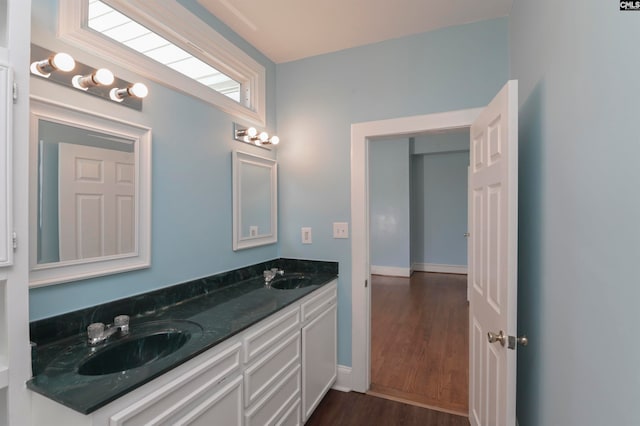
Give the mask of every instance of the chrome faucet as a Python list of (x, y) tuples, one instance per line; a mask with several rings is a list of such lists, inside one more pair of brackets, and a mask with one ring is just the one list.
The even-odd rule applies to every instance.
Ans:
[(277, 275), (283, 276), (284, 274), (284, 270), (281, 270), (277, 268), (271, 268), (270, 270), (266, 270), (263, 272), (263, 276), (265, 280), (265, 285), (270, 288), (271, 282)]
[(96, 323), (92, 323), (87, 327), (88, 343), (91, 347), (105, 341), (114, 334), (119, 331), (121, 336), (129, 333), (129, 316), (125, 315), (119, 315), (114, 318), (114, 323), (106, 326), (105, 324), (100, 322)]

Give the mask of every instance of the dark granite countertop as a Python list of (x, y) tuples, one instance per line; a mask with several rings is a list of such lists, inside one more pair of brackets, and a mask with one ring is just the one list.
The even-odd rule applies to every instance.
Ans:
[[(337, 263), (279, 259), (273, 261), (238, 270), (178, 285), (96, 307), (31, 323), (31, 339), (37, 343), (37, 360), (34, 364), (34, 377), (26, 383), (28, 388), (84, 414), (92, 412), (231, 337), (337, 278)], [(158, 331), (186, 330), (192, 337), (173, 353), (140, 367), (108, 374), (94, 375), (80, 374), (77, 367), (108, 347), (126, 342), (146, 333)], [(87, 344), (86, 325), (96, 321), (110, 323), (114, 313), (131, 315), (129, 334), (115, 339), (94, 349)], [(293, 271), (306, 274), (312, 280), (309, 286), (291, 290), (281, 290), (265, 287), (262, 271), (271, 267), (289, 266), (286, 275)], [(179, 343), (167, 342), (164, 346)]]

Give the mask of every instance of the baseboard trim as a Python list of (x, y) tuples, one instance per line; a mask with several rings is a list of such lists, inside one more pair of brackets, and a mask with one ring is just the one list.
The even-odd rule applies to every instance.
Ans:
[(451, 265), (443, 264), (421, 263), (414, 263), (412, 268), (414, 271), (431, 272), (443, 273), (462, 274), (468, 274), (468, 269), (466, 265)]
[(332, 389), (344, 392), (350, 392), (352, 389), (352, 369), (353, 368), (341, 365), (337, 365), (337, 377), (336, 381), (333, 386)]
[(384, 266), (379, 266), (371, 265), (371, 274), (376, 275), (393, 276), (400, 277), (404, 277), (408, 278), (411, 274), (411, 268), (396, 267)]

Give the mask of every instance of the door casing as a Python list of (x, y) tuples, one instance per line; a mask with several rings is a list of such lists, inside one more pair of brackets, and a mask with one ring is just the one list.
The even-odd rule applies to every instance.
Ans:
[(411, 135), (421, 133), (470, 127), (484, 108), (474, 108), (454, 111), (351, 124), (351, 184), (352, 274), (351, 278), (352, 292), (352, 352), (351, 389), (360, 392), (367, 392), (370, 386), (371, 346), (371, 305), (369, 227), (368, 151), (370, 139), (394, 136)]

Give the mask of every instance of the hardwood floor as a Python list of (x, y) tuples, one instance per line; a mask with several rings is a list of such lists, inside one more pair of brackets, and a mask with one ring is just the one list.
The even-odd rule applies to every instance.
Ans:
[(468, 415), (468, 306), (466, 300), (466, 275), (460, 275), (416, 272), (409, 278), (372, 276), (372, 312), (371, 395), (378, 395), (456, 414)]
[(306, 426), (422, 426), (470, 426), (467, 418), (393, 401), (355, 392), (342, 392), (330, 390), (307, 422)]

